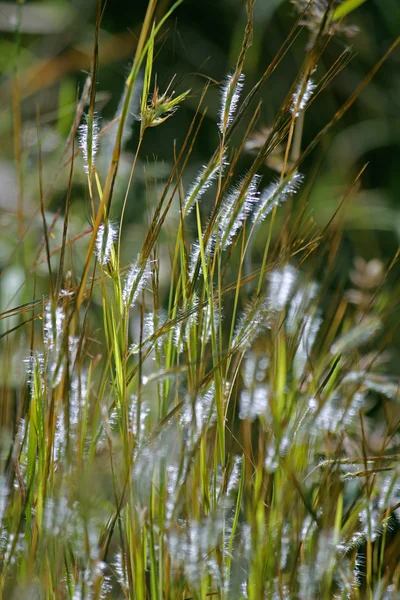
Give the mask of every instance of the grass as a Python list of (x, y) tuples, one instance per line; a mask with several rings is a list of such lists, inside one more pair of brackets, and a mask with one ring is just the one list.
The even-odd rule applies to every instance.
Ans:
[[(119, 110), (112, 125), (101, 128), (95, 108), (101, 2), (98, 7), (91, 75), (78, 102), (59, 171), (69, 170), (58, 247), (54, 242), (57, 219), (48, 222), (40, 150), (40, 113), (37, 117), (39, 198), (43, 240), (32, 263), (26, 251), (23, 256), (26, 280), (33, 284), (32, 300), (3, 312), (2, 356), (3, 374), (2, 398), (3, 432), (0, 489), (0, 589), (2, 598), (87, 599), (111, 598), (150, 599), (374, 598), (394, 598), (400, 593), (397, 540), (400, 491), (396, 449), (398, 379), (387, 375), (386, 364), (391, 335), (386, 325), (396, 306), (385, 282), (398, 256), (386, 268), (378, 261), (359, 261), (350, 273), (350, 288), (336, 270), (346, 206), (361, 183), (365, 167), (348, 185), (324, 229), (317, 230), (308, 209), (309, 184), (301, 169), (308, 155), (351, 106), (398, 43), (399, 39), (308, 146), (302, 141), (313, 101), (346, 66), (351, 54), (346, 50), (323, 76), (320, 61), (333, 38), (347, 30), (340, 19), (361, 2), (343, 2), (339, 8), (323, 1), (295, 3), (301, 12), (287, 40), (256, 85), (248, 91), (244, 71), (253, 31), (253, 0), (247, 0), (247, 24), (236, 65), (223, 84), (215, 150), (189, 186), (185, 175), (206, 111), (207, 85), (183, 144), (172, 148), (173, 168), (149, 213), (143, 244), (129, 265), (123, 263), (124, 217), (148, 128), (162, 127), (192, 92), (159, 91), (154, 76), (155, 45), (164, 24), (182, 2), (178, 1), (156, 22), (156, 2), (150, 0)], [(260, 91), (280, 64), (301, 26), (311, 31), (303, 63), (269, 130), (259, 132)], [(71, 201), (74, 172), (82, 167), (83, 156), (92, 225), (83, 235), (73, 230)], [(139, 88), (141, 100), (136, 108), (140, 132), (123, 201), (114, 209), (122, 149), (130, 135), (132, 112)], [(23, 347), (26, 370), (24, 384), (12, 390), (6, 374)], [(45, 295), (37, 297), (38, 266), (47, 267)], [(113, 146), (108, 167), (103, 168), (102, 144), (112, 136)], [(367, 415), (374, 403), (384, 413), (375, 427)], [(240, 158), (254, 151), (248, 170), (240, 173)], [(20, 246), (24, 247), (25, 223), (19, 210)], [(171, 246), (164, 242), (165, 227), (174, 227)], [(275, 179), (264, 167), (274, 159)], [(84, 259), (77, 258), (78, 246), (85, 249)]]

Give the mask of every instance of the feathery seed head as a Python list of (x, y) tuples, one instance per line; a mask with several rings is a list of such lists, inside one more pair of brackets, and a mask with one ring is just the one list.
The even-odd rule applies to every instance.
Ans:
[(110, 223), (106, 224), (101, 224), (98, 230), (96, 238), (96, 253), (97, 259), (100, 264), (104, 266), (109, 262), (111, 254), (111, 250), (114, 242), (116, 241), (118, 233), (117, 227)]
[(125, 307), (133, 307), (141, 292), (146, 285), (151, 275), (151, 270), (148, 260), (145, 264), (141, 264), (138, 257), (134, 264), (130, 268), (126, 277), (122, 296)]
[(185, 216), (190, 213), (194, 206), (211, 186), (218, 177), (221, 172), (221, 175), (228, 164), (224, 155), (221, 163), (218, 156), (214, 161), (209, 164), (204, 166), (199, 172), (187, 195), (186, 196), (182, 210), (182, 214)]
[(254, 224), (259, 224), (271, 213), (274, 207), (283, 204), (289, 197), (297, 192), (301, 185), (304, 179), (303, 175), (297, 172), (294, 173), (282, 181), (277, 181), (269, 185), (261, 194), (257, 209), (253, 214), (253, 218), (252, 219)]
[(219, 128), (221, 133), (223, 134), (233, 121), (243, 87), (244, 87), (244, 74), (240, 73), (238, 76), (235, 74), (231, 74), (226, 77), (223, 89), (222, 90), (222, 101), (220, 111), (220, 117)]
[(259, 196), (258, 187), (261, 179), (260, 175), (256, 174), (246, 184), (246, 179), (242, 179), (228, 194), (222, 202), (218, 224), (218, 233), (223, 251), (230, 245), (254, 206), (259, 200)]
[(79, 146), (82, 152), (84, 161), (84, 170), (88, 175), (94, 165), (95, 157), (97, 153), (99, 145), (99, 134), (100, 128), (99, 123), (99, 119), (96, 113), (94, 115), (93, 122), (90, 124), (88, 115), (85, 115), (83, 123), (78, 127), (78, 136)]
[(291, 110), (290, 108), (291, 112), (297, 119), (306, 107), (313, 93), (317, 86), (311, 79), (308, 79), (305, 87), (303, 80), (299, 83), (293, 96)]

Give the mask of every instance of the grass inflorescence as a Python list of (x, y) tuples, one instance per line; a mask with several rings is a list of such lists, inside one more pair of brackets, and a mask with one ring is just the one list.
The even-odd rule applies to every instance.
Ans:
[[(182, 2), (176, 2), (160, 21), (155, 21), (155, 1), (150, 0), (115, 123), (102, 130), (94, 105), (101, 2), (98, 13), (90, 93), (78, 105), (63, 161), (70, 170), (62, 238), (57, 251), (50, 256), (51, 226), (45, 227), (45, 238), (33, 267), (45, 253), (49, 286), (44, 298), (4, 311), (3, 343), (24, 352), (24, 382), (15, 394), (4, 432), (0, 482), (0, 594), (2, 598), (91, 599), (121, 598), (140, 600), (230, 598), (234, 600), (274, 598), (394, 598), (400, 591), (395, 547), (400, 501), (400, 483), (395, 454), (398, 381), (386, 373), (387, 349), (386, 320), (392, 309), (384, 290), (387, 273), (380, 262), (358, 262), (350, 275), (354, 287), (345, 290), (335, 276), (335, 255), (341, 236), (340, 212), (359, 181), (352, 182), (324, 228), (318, 231), (308, 212), (309, 187), (303, 162), (320, 139), (348, 109), (365, 86), (360, 87), (315, 140), (303, 148), (302, 136), (314, 98), (325, 88), (321, 59), (333, 37), (347, 31), (331, 1), (295, 2), (301, 16), (284, 45), (290, 45), (298, 27), (306, 26), (310, 33), (302, 67), (269, 128), (261, 131), (251, 162), (241, 173), (241, 159), (258, 129), (260, 91), (282, 59), (284, 47), (252, 89), (246, 89), (244, 71), (253, 31), (253, 0), (247, 0), (248, 21), (238, 62), (221, 86), (219, 119), (215, 126), (215, 150), (190, 183), (185, 173), (205, 113), (206, 89), (181, 148), (172, 146), (173, 168), (162, 192), (150, 210), (143, 242), (128, 265), (124, 263), (124, 215), (148, 128), (161, 127), (189, 97), (189, 89), (175, 96), (171, 84), (161, 96), (154, 77), (155, 45), (161, 26)], [(70, 262), (71, 245), (69, 200), (74, 170), (84, 168), (92, 222), (86, 234), (83, 260)], [(121, 152), (133, 125), (129, 117), (136, 88), (141, 88), (137, 141), (128, 186), (120, 203), (118, 181)], [(377, 396), (385, 407), (379, 434), (365, 413)], [(169, 214), (174, 213), (173, 245), (167, 248), (162, 234)], [(275, 152), (281, 154), (272, 177), (266, 165)], [(2, 386), (4, 413), (11, 394), (6, 383)], [(102, 153), (102, 139), (113, 140), (112, 152)], [(240, 140), (234, 131), (245, 123)]]

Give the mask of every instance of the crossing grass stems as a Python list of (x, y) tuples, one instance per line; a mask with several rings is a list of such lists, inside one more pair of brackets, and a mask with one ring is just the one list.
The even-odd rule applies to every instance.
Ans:
[[(70, 144), (70, 174), (84, 166), (92, 210), (92, 228), (81, 272), (66, 272), (61, 259), (58, 281), (45, 301), (28, 305), (33, 318), (7, 334), (27, 343), (26, 379), (18, 393), (18, 407), (11, 428), (11, 440), (0, 481), (0, 589), (3, 598), (134, 599), (223, 598), (259, 600), (263, 598), (389, 598), (400, 589), (396, 566), (388, 551), (400, 504), (400, 486), (389, 426), (374, 454), (368, 446), (368, 421), (362, 413), (372, 392), (384, 397), (389, 414), (398, 394), (398, 382), (384, 372), (385, 320), (390, 307), (385, 301), (385, 272), (374, 287), (374, 302), (353, 306), (344, 294), (329, 293), (331, 268), (318, 280), (314, 269), (319, 260), (334, 264), (330, 249), (341, 237), (336, 214), (321, 233), (307, 227), (307, 177), (300, 169), (311, 148), (302, 148), (302, 135), (314, 98), (325, 89), (320, 60), (333, 36), (343, 33), (344, 23), (335, 19), (336, 2), (294, 2), (300, 14), (284, 45), (253, 88), (246, 89), (245, 60), (252, 36), (254, 0), (247, 0), (248, 20), (238, 61), (222, 85), (219, 119), (215, 127), (215, 150), (191, 183), (185, 175), (208, 98), (203, 94), (183, 146), (174, 150), (172, 171), (151, 214), (144, 244), (129, 266), (122, 263), (124, 215), (112, 213), (120, 156), (129, 134), (135, 86), (142, 86), (140, 106), (135, 108), (141, 131), (128, 185), (134, 176), (142, 141), (149, 127), (162, 127), (189, 94), (153, 89), (154, 48), (161, 28), (182, 2), (178, 2), (156, 23), (154, 1), (149, 2), (135, 56), (113, 129), (114, 145), (108, 172), (99, 161), (105, 131), (94, 108), (101, 2), (97, 18), (89, 107), (78, 132), (80, 156)], [(257, 126), (258, 111), (250, 108), (265, 97), (263, 91), (304, 22), (311, 31), (302, 66), (247, 172), (239, 172), (245, 143)], [(167, 290), (160, 283), (161, 232), (171, 210), (178, 215)], [(280, 173), (274, 179), (264, 167), (267, 157), (283, 144)], [(334, 125), (373, 76), (375, 69), (323, 131)], [(91, 313), (101, 307), (101, 327), (93, 332)], [(234, 134), (252, 112), (242, 141)], [(280, 212), (290, 202), (292, 217), (282, 222)], [(339, 61), (330, 72), (331, 79), (346, 63)], [(352, 181), (342, 203), (352, 194)], [(64, 231), (69, 226), (66, 209)]]

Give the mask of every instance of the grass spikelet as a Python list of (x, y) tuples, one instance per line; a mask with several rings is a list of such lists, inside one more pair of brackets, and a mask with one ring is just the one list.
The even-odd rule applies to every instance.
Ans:
[(131, 399), (130, 410), (130, 429), (135, 438), (136, 453), (139, 451), (141, 443), (145, 433), (146, 429), (146, 422), (150, 415), (150, 408), (147, 403), (142, 402), (140, 405), (140, 409), (139, 411), (138, 398), (136, 395), (132, 395)]
[(222, 98), (219, 116), (220, 116), (219, 125), (220, 132), (223, 134), (231, 124), (235, 115), (238, 105), (241, 93), (244, 86), (244, 74), (237, 75), (236, 73), (228, 75), (225, 80), (221, 94)]
[[(312, 426), (312, 430), (316, 435), (320, 435), (323, 431), (333, 433), (338, 432), (341, 428), (349, 426), (357, 416), (359, 411), (365, 403), (365, 395), (357, 392), (348, 402), (346, 398), (342, 398), (338, 395), (336, 395), (324, 404), (320, 412), (316, 415)], [(316, 409), (315, 400), (312, 408)]]
[(99, 148), (99, 136), (100, 128), (98, 116), (95, 113), (90, 133), (89, 129), (88, 116), (84, 116), (84, 122), (79, 126), (78, 135), (79, 146), (82, 152), (84, 163), (84, 170), (88, 175), (94, 164), (96, 155)]
[(292, 294), (297, 278), (297, 273), (294, 267), (287, 265), (282, 269), (274, 269), (269, 276), (268, 306), (270, 311), (279, 313), (285, 308)]
[(381, 330), (383, 324), (379, 316), (372, 316), (365, 319), (338, 338), (331, 346), (330, 352), (335, 355), (349, 352), (368, 342), (372, 338)]
[(264, 384), (254, 386), (253, 390), (242, 390), (240, 397), (240, 406), (239, 419), (249, 419), (253, 422), (255, 418), (262, 416), (266, 416), (268, 411), (268, 405), (269, 395), (267, 386)]
[(269, 276), (269, 284), (266, 294), (258, 297), (247, 305), (236, 326), (232, 342), (234, 346), (243, 351), (267, 328), (271, 325), (273, 318), (284, 310), (292, 295), (297, 278), (296, 270), (290, 265), (286, 265), (283, 269), (276, 269), (271, 272)]
[[(200, 245), (198, 241), (194, 241), (192, 245), (189, 266), (189, 275), (191, 279), (193, 278), (197, 264), (198, 264), (200, 257), (200, 253), (201, 249)], [(205, 250), (205, 254), (207, 255), (207, 247)], [(201, 266), (200, 268), (200, 273), (201, 271)]]
[(217, 333), (220, 322), (223, 317), (222, 310), (219, 310), (216, 302), (213, 307), (207, 304), (204, 308), (202, 312), (201, 332), (202, 338), (202, 343), (205, 344), (212, 338), (213, 331)]
[(291, 110), (290, 108), (291, 112), (297, 119), (305, 109), (307, 105), (317, 86), (314, 83), (310, 77), (306, 83), (300, 82), (293, 96)]
[(65, 314), (63, 308), (59, 306), (54, 310), (52, 308), (50, 304), (48, 304), (45, 309), (44, 316), (44, 322), (45, 342), (48, 350), (57, 354), (61, 351), (60, 350), (63, 332), (63, 326), (65, 319)]
[(38, 379), (42, 381), (44, 370), (45, 361), (43, 353), (36, 351), (31, 354), (26, 358), (24, 359), (25, 369), (28, 376), (28, 384), (31, 389), (31, 392), (33, 392), (33, 387), (35, 384), (35, 379)]
[[(15, 122), (1, 124), (4, 140), (12, 130), (20, 196), (15, 216), (7, 206), (0, 216), (6, 231), (0, 245), (0, 364), (2, 399), (0, 414), (0, 594), (1, 598), (91, 599), (240, 599), (381, 598), (399, 593), (397, 549), (400, 496), (398, 399), (400, 387), (390, 346), (397, 345), (398, 251), (391, 260), (386, 254), (394, 242), (384, 233), (395, 225), (394, 208), (381, 206), (379, 226), (365, 234), (364, 187), (365, 166), (352, 178), (353, 165), (371, 147), (369, 119), (358, 128), (351, 127), (352, 116), (370, 111), (368, 95), (360, 113), (354, 101), (400, 41), (400, 37), (343, 104), (336, 107), (353, 78), (334, 79), (351, 60), (332, 39), (358, 1), (296, 0), (303, 13), (268, 66), (260, 64), (267, 54), (260, 40), (266, 22), (253, 18), (256, 0), (245, 0), (247, 20), (233, 75), (227, 76), (217, 128), (206, 116), (213, 100), (207, 61), (203, 92), (194, 106), (202, 76), (192, 76), (193, 93), (179, 89), (185, 80), (180, 72), (160, 94), (157, 72), (166, 80), (164, 53), (170, 54), (166, 21), (180, 4), (149, 0), (135, 43), (135, 52), (115, 119), (102, 128), (102, 168), (93, 168), (100, 129), (93, 110), (103, 102), (94, 85), (108, 64), (99, 71), (100, 25), (113, 3), (98, 2), (92, 70), (73, 120), (64, 105), (64, 93), (73, 106), (69, 80), (60, 86), (60, 110), (38, 115), (38, 219), (33, 209), (34, 193), (22, 203), (25, 184), (31, 190), (32, 147), (24, 145), (31, 88), (48, 79), (35, 77), (23, 88), (24, 110), (21, 114), (18, 69), (11, 68)], [(325, 103), (312, 124), (304, 116), (316, 87), (311, 78), (318, 67)], [(48, 130), (67, 140), (60, 167), (46, 147)], [(344, 133), (358, 136), (353, 161), (336, 161)], [(111, 39), (115, 58), (132, 44), (123, 33)], [(145, 240), (129, 266), (125, 260), (133, 236)], [(140, 104), (140, 125), (126, 148), (136, 104)], [(252, 87), (242, 100), (244, 65), (248, 66)], [(75, 172), (74, 159), (82, 153), (88, 178)], [(53, 210), (60, 197), (67, 201), (49, 222), (44, 211)], [(90, 227), (79, 207), (90, 198)], [(307, 193), (294, 197), (304, 180), (300, 170), (307, 174)], [(328, 144), (333, 125), (340, 144)], [(360, 258), (376, 249), (380, 260)], [(335, 188), (345, 190), (340, 201), (332, 198)], [(57, 187), (46, 181), (52, 166)], [(192, 181), (193, 163), (204, 164)], [(183, 35), (182, 46), (192, 44), (191, 36)], [(78, 150), (73, 144), (81, 121)], [(280, 18), (288, 7), (288, 0), (279, 7)], [(74, 123), (69, 134), (63, 127), (67, 120)], [(190, 118), (186, 137), (180, 126)], [(355, 65), (358, 77), (365, 56)], [(110, 107), (119, 101), (113, 90)], [(46, 132), (41, 146), (40, 122)], [(271, 181), (269, 168), (280, 174)], [(162, 137), (153, 128), (163, 124)], [(298, 30), (300, 20), (310, 31)], [(19, 368), (24, 355), (26, 372)]]
[(192, 439), (192, 444), (196, 444), (200, 436), (206, 426), (212, 426), (216, 419), (215, 402), (215, 387), (213, 383), (206, 392), (198, 393), (193, 403), (188, 396), (186, 399), (185, 404), (181, 417), (181, 423), (185, 425), (188, 429), (187, 437)]
[(265, 189), (261, 194), (256, 210), (254, 211), (252, 220), (255, 225), (263, 221), (272, 211), (274, 207), (283, 204), (289, 197), (298, 191), (304, 179), (302, 174), (295, 172), (287, 178), (272, 184)]
[(168, 331), (163, 331), (163, 327), (167, 320), (167, 312), (163, 309), (159, 309), (158, 311), (150, 312), (145, 312), (143, 320), (143, 337), (142, 346), (138, 343), (133, 343), (129, 350), (131, 354), (137, 354), (140, 350), (140, 348), (148, 350), (155, 346), (160, 351), (162, 350), (165, 339), (168, 335)]
[[(223, 251), (227, 249), (231, 244), (243, 225), (246, 219), (259, 199), (258, 187), (261, 179), (259, 175), (255, 174), (251, 179), (244, 177), (233, 187), (223, 199), (220, 206), (217, 220), (217, 224), (204, 247), (204, 254), (206, 258), (213, 255), (215, 249), (219, 248)], [(201, 247), (197, 240), (193, 245), (190, 260), (190, 265), (189, 269), (190, 277), (193, 277), (200, 255)]]
[(293, 364), (295, 376), (297, 380), (300, 380), (304, 373), (306, 363), (309, 358), (322, 322), (322, 317), (308, 315), (304, 320), (300, 333), (300, 340), (294, 357)]
[(3, 474), (0, 477), (0, 526), (2, 526), (4, 516), (7, 505), (7, 501), (9, 493), (9, 491), (6, 480)]
[(191, 212), (196, 202), (198, 202), (208, 189), (210, 189), (213, 183), (224, 170), (228, 164), (225, 157), (220, 161), (218, 155), (214, 161), (210, 161), (209, 165), (204, 165), (196, 177), (186, 196), (182, 210), (183, 215), (186, 216)]
[(45, 359), (50, 385), (54, 387), (60, 382), (63, 371), (64, 358), (62, 354), (62, 350), (64, 335), (64, 326), (66, 319), (66, 315), (63, 307), (58, 306), (54, 309), (49, 303), (45, 308), (44, 317), (44, 323), (43, 327), (44, 331), (44, 340), (46, 348), (46, 352)]
[(316, 299), (319, 288), (315, 282), (300, 285), (296, 291), (291, 301), (286, 321), (286, 329), (289, 334), (294, 335), (297, 333), (304, 319), (308, 317), (313, 310), (312, 302)]
[(96, 238), (96, 254), (98, 262), (104, 266), (110, 261), (112, 247), (118, 236), (118, 228), (111, 223), (101, 224), (98, 230)]
[(135, 262), (130, 268), (126, 276), (122, 296), (123, 302), (126, 307), (133, 307), (142, 291), (146, 285), (151, 276), (151, 270), (149, 262), (142, 264), (140, 262), (140, 255)]
[(268, 319), (270, 315), (270, 311), (268, 309), (268, 304), (264, 298), (258, 298), (248, 304), (241, 315), (236, 326), (232, 341), (233, 346), (238, 350), (244, 351), (250, 346), (257, 336), (262, 334), (262, 333), (268, 325)]
[(255, 205), (259, 200), (258, 188), (260, 181), (260, 176), (256, 174), (248, 181), (244, 178), (229, 192), (222, 202), (218, 224), (218, 235), (221, 247), (224, 251), (230, 245)]

